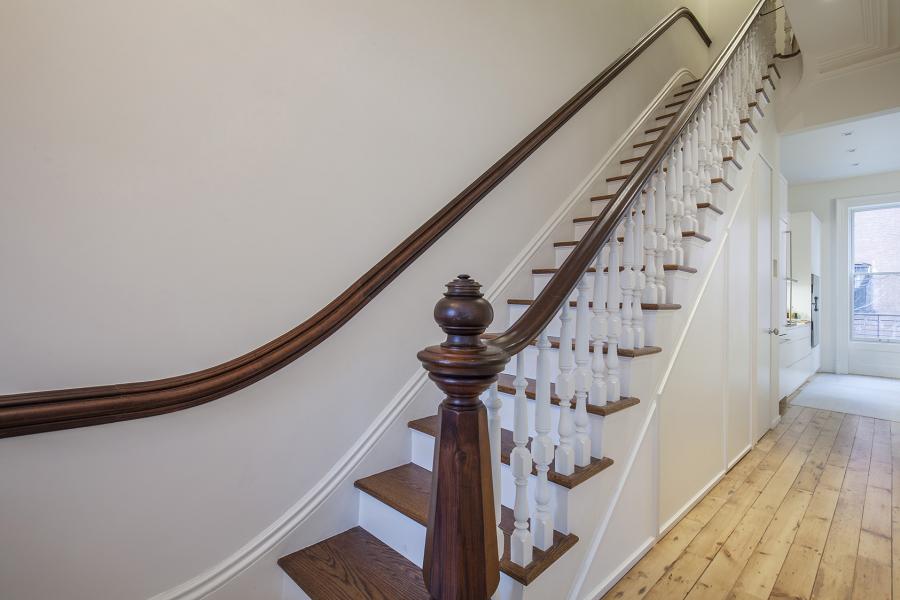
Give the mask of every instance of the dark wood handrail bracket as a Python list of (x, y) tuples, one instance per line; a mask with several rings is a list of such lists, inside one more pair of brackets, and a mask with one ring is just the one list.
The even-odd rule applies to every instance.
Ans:
[[(329, 304), (292, 330), (243, 356), (204, 370), (160, 380), (81, 388), (35, 392), (0, 396), (0, 438), (135, 419), (177, 411), (210, 401), (237, 391), (280, 369), (316, 347), (346, 323), (509, 175), (677, 21), (686, 19), (708, 47), (711, 43), (709, 36), (691, 11), (683, 6), (673, 11), (645, 34), (634, 46), (615, 60), (589, 83), (452, 200)], [(534, 323), (534, 315), (546, 313), (548, 300), (539, 300), (527, 322)], [(566, 261), (572, 265), (580, 264), (588, 251), (583, 243), (576, 253), (576, 262)], [(559, 282), (568, 282), (577, 268), (571, 266)], [(592, 227), (591, 244), (606, 230)], [(508, 335), (494, 345), (509, 345)]]
[[(481, 335), (491, 312), (478, 290), (480, 286), (464, 274), (447, 285), (448, 291), (435, 307), (435, 319), (448, 336), (445, 343), (422, 350), (417, 357), (446, 396), (439, 408), (441, 424), (435, 447), (432, 475), (433, 485), (423, 568), (425, 581), (432, 598), (440, 600), (477, 600), (490, 597), (496, 587), (496, 546), (491, 543), (491, 529), (495, 522), (495, 506), (485, 498), (491, 498), (491, 469), (487, 464), (489, 435), (485, 408), (479, 398), (502, 371), (506, 362), (523, 350), (545, 330), (614, 232), (618, 223), (631, 211), (643, 188), (694, 116), (744, 39), (767, 0), (759, 0), (729, 43), (714, 61), (682, 107), (593, 223), (534, 301), (508, 329), (498, 336), (485, 339)], [(661, 32), (662, 22), (654, 31)]]

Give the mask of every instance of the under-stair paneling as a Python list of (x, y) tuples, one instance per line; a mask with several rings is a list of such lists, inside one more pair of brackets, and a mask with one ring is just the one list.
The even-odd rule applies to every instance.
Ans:
[(745, 194), (745, 198), (737, 207), (737, 214), (726, 241), (725, 258), (727, 273), (727, 381), (725, 391), (726, 404), (725, 430), (726, 457), (729, 466), (751, 445), (751, 393), (753, 342), (751, 322), (751, 302), (752, 282), (748, 274), (753, 273), (751, 234), (751, 219), (754, 213), (751, 194)]
[(726, 279), (721, 260), (711, 267), (713, 271), (680, 347), (675, 348), (677, 355), (663, 390), (659, 405), (660, 457), (660, 489), (659, 506), (660, 526), (664, 527), (713, 480), (720, 475), (724, 467), (724, 434), (722, 425), (724, 416), (723, 392), (727, 367), (725, 352), (726, 337), (722, 335), (726, 322)]

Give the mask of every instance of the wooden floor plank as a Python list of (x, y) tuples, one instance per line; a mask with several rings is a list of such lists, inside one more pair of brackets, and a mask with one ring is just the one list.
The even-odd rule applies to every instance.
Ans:
[[(724, 543), (687, 596), (688, 600), (714, 600), (726, 597), (749, 560), (761, 538), (787, 496), (822, 432), (829, 415), (823, 411), (817, 411), (794, 447), (766, 484), (764, 489)], [(791, 499), (791, 510), (797, 513), (798, 523), (812, 494), (805, 492)]]
[(900, 423), (894, 422), (890, 423), (891, 441), (892, 485), (892, 596), (900, 598)]
[(767, 485), (798, 443), (807, 443), (804, 433), (811, 425), (818, 435), (818, 429), (811, 423), (817, 411), (810, 409), (803, 409), (755, 470), (748, 475), (747, 479), (688, 545), (666, 574), (644, 595), (648, 600), (661, 599), (669, 600), (685, 598), (746, 513), (764, 491)]
[(849, 598), (852, 591), (861, 526), (873, 437), (874, 419), (861, 416), (850, 454), (843, 484), (816, 577), (811, 598), (824, 600)]
[(768, 598), (802, 521), (813, 498), (815, 490), (825, 469), (825, 463), (836, 439), (843, 417), (842, 413), (830, 413), (821, 433), (789, 492), (765, 531), (760, 542), (735, 582), (728, 596), (729, 599), (742, 600), (758, 599), (763, 600)]
[(885, 600), (900, 596), (900, 542), (900, 486), (900, 423), (807, 408), (790, 406), (778, 426), (769, 431), (710, 491), (604, 598), (646, 600), (804, 600), (842, 598)]
[(699, 503), (658, 543), (604, 597), (608, 598), (634, 600), (643, 598), (654, 584), (667, 572), (700, 530), (708, 524), (713, 517), (744, 483), (749, 476), (773, 447), (787, 432), (802, 411), (801, 407), (791, 407), (783, 417), (778, 427), (772, 429), (764, 436), (765, 444), (761, 442), (730, 470), (723, 477)]
[(892, 524), (891, 512), (892, 504), (891, 490), (890, 435), (890, 423), (877, 419), (874, 424), (873, 444), (862, 519), (859, 546), (856, 560), (852, 598), (876, 600), (891, 598), (891, 546)]

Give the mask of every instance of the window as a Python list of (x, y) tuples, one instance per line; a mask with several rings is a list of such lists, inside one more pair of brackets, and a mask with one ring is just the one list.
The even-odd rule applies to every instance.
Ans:
[(900, 205), (883, 205), (878, 207), (864, 207), (851, 210), (851, 307), (852, 315), (851, 340), (859, 341), (900, 343)]

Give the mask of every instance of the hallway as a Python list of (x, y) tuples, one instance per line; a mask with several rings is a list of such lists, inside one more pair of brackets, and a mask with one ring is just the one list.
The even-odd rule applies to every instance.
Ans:
[(767, 433), (754, 448), (657, 545), (648, 552), (604, 598), (609, 599), (683, 599), (848, 598), (891, 599), (892, 577), (900, 578), (900, 547), (892, 547), (892, 511), (900, 511), (900, 468), (893, 469), (894, 464), (900, 465), (900, 423), (793, 405), (789, 408), (779, 425)]

